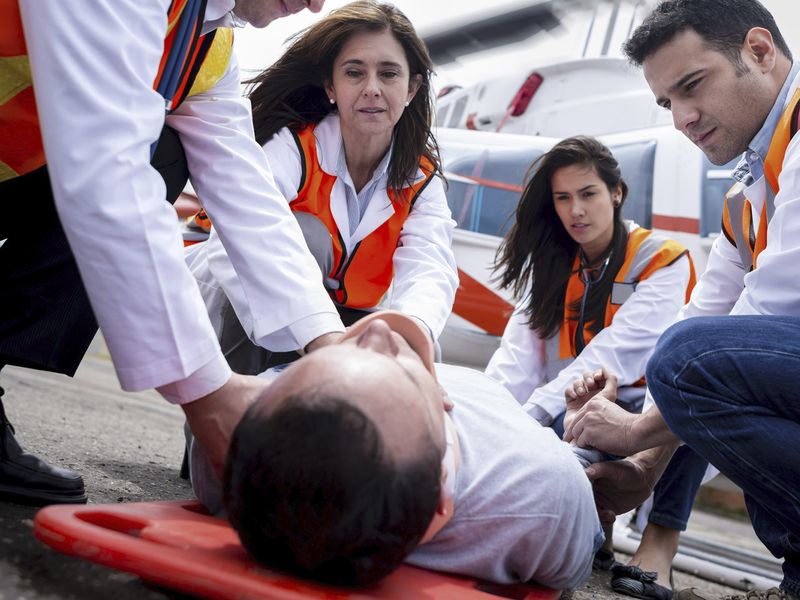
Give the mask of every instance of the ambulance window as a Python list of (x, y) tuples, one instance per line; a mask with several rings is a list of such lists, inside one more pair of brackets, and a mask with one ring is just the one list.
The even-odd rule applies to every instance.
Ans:
[(444, 127), (448, 116), (452, 107), (452, 104), (443, 105), (441, 102), (436, 104), (436, 127)]
[(724, 197), (729, 188), (733, 185), (734, 181), (731, 175), (740, 158), (736, 158), (727, 164), (720, 166), (713, 165), (707, 158), (702, 156), (705, 176), (702, 191), (700, 223), (700, 235), (704, 237), (720, 232)]
[(643, 227), (652, 228), (652, 206), (654, 166), (656, 143), (653, 139), (649, 141), (609, 147), (619, 163), (623, 178), (627, 184), (629, 189), (627, 198), (623, 207), (623, 218), (631, 220)]
[[(487, 150), (480, 154), (462, 158), (453, 162), (446, 171), (469, 178), (470, 182), (459, 181), (455, 178), (450, 177), (447, 195), (449, 204), (454, 218), (460, 228), (471, 231), (501, 237), (505, 235), (513, 222), (513, 216), (520, 198), (520, 191), (530, 164), (544, 152), (538, 149), (509, 150), (501, 149)], [(504, 189), (510, 186), (518, 189)]]
[(464, 115), (469, 98), (468, 94), (464, 92), (461, 97), (457, 99), (452, 109), (448, 126), (452, 128), (463, 126)]

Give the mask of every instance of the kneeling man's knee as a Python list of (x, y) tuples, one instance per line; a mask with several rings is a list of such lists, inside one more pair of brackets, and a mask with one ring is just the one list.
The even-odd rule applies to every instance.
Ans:
[(662, 334), (647, 365), (646, 376), (648, 387), (660, 411), (672, 428), (676, 416), (671, 413), (680, 410), (681, 404), (673, 400), (677, 390), (677, 381), (680, 374), (704, 349), (702, 341), (713, 335), (713, 318), (693, 318), (676, 323)]

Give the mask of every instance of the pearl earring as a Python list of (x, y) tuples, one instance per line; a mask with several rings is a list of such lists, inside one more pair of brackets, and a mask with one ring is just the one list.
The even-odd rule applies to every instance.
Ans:
[(404, 104), (405, 107), (408, 107), (410, 103), (408, 102), (410, 101), (406, 101)]
[(331, 105), (335, 104), (335, 100), (333, 98), (329, 98), (329, 102)]

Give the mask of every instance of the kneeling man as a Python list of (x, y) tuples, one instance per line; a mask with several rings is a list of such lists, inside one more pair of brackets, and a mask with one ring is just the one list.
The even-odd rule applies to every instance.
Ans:
[[(371, 585), (392, 571), (402, 560), (417, 566), (504, 583), (533, 581), (556, 589), (577, 587), (590, 573), (593, 554), (603, 541), (590, 484), (569, 446), (528, 416), (503, 387), (472, 369), (434, 363), (430, 337), (411, 318), (387, 310), (370, 316), (353, 325), (340, 343), (310, 353), (284, 370), (246, 414), (234, 433), (226, 469), (224, 502), (228, 517), (251, 555), (265, 564), (313, 580), (342, 585)], [(199, 462), (194, 461), (193, 481), (200, 500), (213, 505), (213, 488)]]

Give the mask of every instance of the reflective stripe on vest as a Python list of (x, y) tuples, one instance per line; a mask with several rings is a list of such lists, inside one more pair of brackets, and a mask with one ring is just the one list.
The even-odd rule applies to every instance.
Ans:
[[(0, 5), (0, 182), (31, 172), (43, 166), (46, 162), (34, 97), (33, 85), (17, 0), (1, 0)], [(215, 30), (204, 36), (199, 36), (206, 0), (174, 0), (167, 11), (168, 25), (163, 54), (154, 86), (165, 98), (166, 105), (176, 108), (187, 96), (209, 90), (226, 72), (232, 49), (232, 32), (228, 29)]]
[(398, 191), (387, 188), (387, 193), (394, 209), (393, 215), (363, 239), (348, 253), (331, 211), (330, 203), (332, 190), (337, 178), (323, 171), (318, 160), (314, 125), (310, 125), (293, 134), (300, 150), (302, 161), (301, 181), (297, 196), (290, 204), (291, 211), (309, 213), (319, 219), (329, 234), (333, 250), (331, 265), (325, 280), (333, 299), (338, 304), (354, 308), (367, 308), (376, 306), (389, 289), (394, 274), (393, 256), (398, 243), (403, 225), (416, 200), (433, 177), (434, 168), (427, 159), (421, 158), (420, 167), (425, 175), (422, 180)]
[(786, 151), (792, 138), (797, 131), (800, 120), (800, 88), (794, 94), (783, 113), (774, 132), (764, 164), (765, 182), (765, 197), (759, 221), (758, 231), (754, 231), (752, 207), (745, 194), (746, 186), (740, 182), (736, 182), (726, 194), (723, 207), (722, 231), (730, 243), (736, 247), (743, 265), (748, 272), (757, 267), (757, 258), (767, 245), (767, 234), (768, 224), (775, 211), (774, 201), (779, 189), (779, 179)]
[[(606, 308), (604, 327), (608, 327), (612, 322), (615, 314), (634, 292), (639, 282), (645, 280), (659, 269), (670, 265), (688, 252), (683, 246), (663, 235), (640, 227), (629, 233), (625, 261), (616, 276)], [(565, 301), (564, 321), (558, 332), (545, 341), (546, 375), (548, 381), (555, 379), (561, 371), (572, 363), (577, 356), (575, 337), (577, 326), (577, 318), (570, 319), (566, 308), (576, 301), (580, 301), (584, 290), (584, 284), (579, 276), (580, 258), (576, 256), (572, 275), (568, 283)], [(688, 300), (695, 283), (695, 272), (690, 256), (690, 279), (685, 292), (685, 300)], [(588, 345), (593, 335), (587, 325), (584, 329), (584, 339)], [(644, 384), (644, 377), (636, 385), (640, 386)]]

